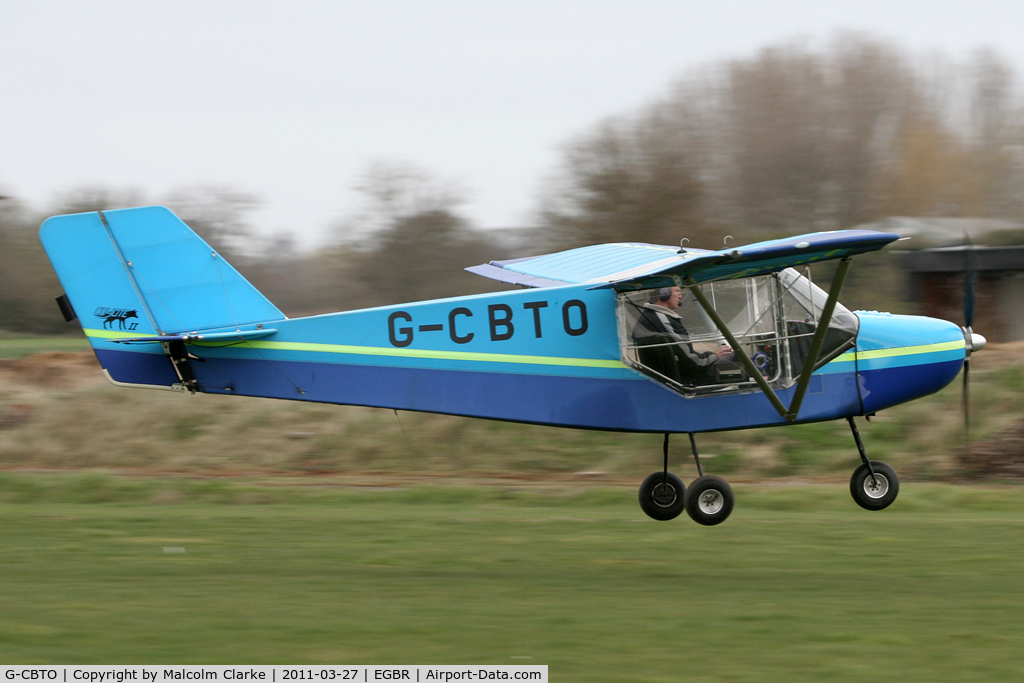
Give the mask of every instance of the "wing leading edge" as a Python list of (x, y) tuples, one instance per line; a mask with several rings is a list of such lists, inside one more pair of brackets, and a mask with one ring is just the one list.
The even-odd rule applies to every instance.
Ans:
[(590, 283), (596, 288), (638, 289), (680, 284), (687, 276), (698, 282), (738, 278), (771, 273), (790, 267), (846, 257), (877, 250), (900, 238), (898, 234), (864, 230), (845, 230), (813, 233), (715, 251), (692, 249), (682, 251), (675, 247), (637, 243), (620, 243), (589, 246), (531, 258), (492, 262), (465, 269), (500, 281), (534, 287), (546, 287)]

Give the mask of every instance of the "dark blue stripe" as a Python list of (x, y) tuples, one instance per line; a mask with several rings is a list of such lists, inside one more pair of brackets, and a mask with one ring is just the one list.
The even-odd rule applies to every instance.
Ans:
[(959, 373), (963, 365), (963, 359), (958, 360), (899, 367), (892, 367), (860, 372), (860, 384), (865, 413), (871, 413), (939, 391), (951, 383)]
[(136, 384), (163, 386), (170, 386), (180, 381), (169, 358), (162, 353), (149, 353), (130, 351), (110, 350), (93, 348), (100, 363), (109, 373), (114, 381)]
[[(624, 431), (674, 432), (703, 432), (773, 425), (786, 423), (760, 392), (686, 398), (649, 379), (629, 380), (338, 364), (208, 357), (204, 363), (194, 362), (190, 364), (204, 392), (411, 410), (559, 426)], [(861, 412), (853, 373), (814, 376), (800, 415), (800, 422), (827, 420)], [(160, 355), (123, 351), (102, 351), (101, 360), (117, 381), (169, 385), (177, 380), (168, 360)], [(791, 389), (780, 392), (780, 398), (788, 405)]]

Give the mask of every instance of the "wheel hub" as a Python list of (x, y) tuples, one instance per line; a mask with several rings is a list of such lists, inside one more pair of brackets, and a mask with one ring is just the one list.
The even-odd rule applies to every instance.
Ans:
[(876, 472), (873, 480), (870, 474), (864, 480), (863, 488), (865, 495), (873, 499), (879, 499), (884, 497), (887, 493), (889, 489), (889, 481), (885, 476)]
[(662, 507), (668, 507), (674, 504), (678, 498), (676, 488), (669, 483), (662, 483), (655, 486), (652, 492), (652, 500), (658, 505)]
[(712, 489), (701, 492), (698, 503), (699, 507), (702, 512), (709, 515), (714, 515), (721, 511), (724, 505), (724, 497), (718, 490)]

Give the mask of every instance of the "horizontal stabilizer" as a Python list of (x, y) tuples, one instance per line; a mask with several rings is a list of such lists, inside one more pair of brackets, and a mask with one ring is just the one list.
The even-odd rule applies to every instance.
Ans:
[(178, 341), (193, 343), (201, 342), (232, 341), (239, 341), (249, 339), (257, 339), (275, 334), (278, 330), (273, 328), (252, 330), (208, 333), (196, 333), (184, 335), (164, 335), (145, 337), (115, 338), (106, 340), (113, 343), (127, 344), (142, 343), (160, 343)]

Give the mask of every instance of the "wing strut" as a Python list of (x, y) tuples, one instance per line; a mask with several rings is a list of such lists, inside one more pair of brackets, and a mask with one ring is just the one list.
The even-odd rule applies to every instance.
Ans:
[(790, 422), (795, 421), (805, 395), (832, 316), (850, 264), (850, 257), (841, 259), (832, 281), (828, 295), (790, 405), (787, 409), (711, 304), (702, 293), (698, 284), (691, 275), (685, 278), (686, 285), (729, 343), (742, 365), (759, 386), (780, 415)]

